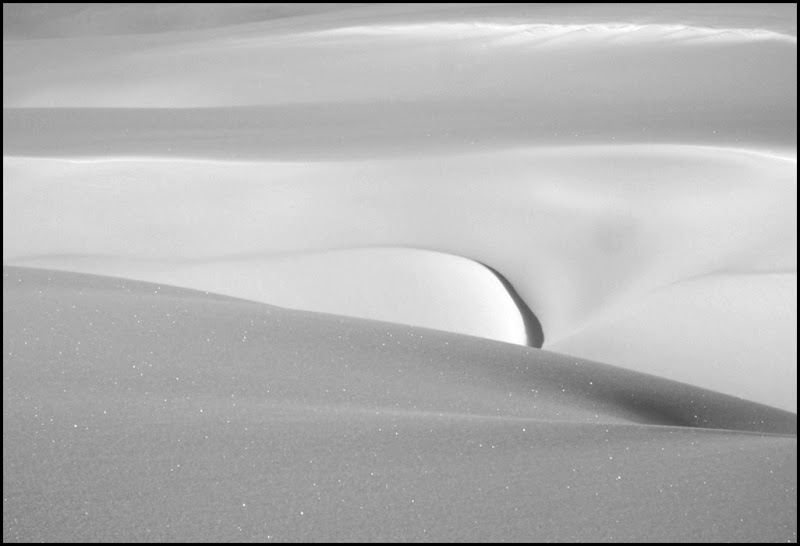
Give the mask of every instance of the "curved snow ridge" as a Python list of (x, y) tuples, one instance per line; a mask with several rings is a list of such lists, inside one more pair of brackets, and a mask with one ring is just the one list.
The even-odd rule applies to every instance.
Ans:
[(797, 44), (797, 36), (766, 29), (754, 28), (720, 28), (675, 24), (640, 24), (625, 22), (578, 24), (532, 23), (507, 23), (474, 21), (470, 22), (445, 22), (352, 26), (312, 32), (307, 36), (357, 36), (461, 38), (478, 37), (501, 37), (507, 39), (504, 43), (547, 41), (556, 38), (568, 37), (581, 40), (612, 39), (623, 38), (638, 42), (661, 42), (706, 43), (710, 41), (725, 42), (780, 41)]
[[(416, 410), (412, 415), (471, 414), (478, 418), (495, 417), (589, 425), (610, 424), (681, 427), (796, 435), (797, 414), (692, 385), (563, 354), (403, 326), (285, 309), (112, 276), (68, 273), (58, 270), (3, 266), (3, 289), (8, 321), (5, 371), (19, 387), (56, 383), (60, 393), (68, 374), (73, 381), (69, 390), (80, 389), (98, 393), (98, 386), (117, 396), (120, 390), (106, 376), (136, 387), (127, 391), (146, 397), (159, 390), (172, 397), (176, 374), (194, 394), (208, 401), (221, 396), (221, 412), (231, 412), (231, 391), (242, 406), (249, 399), (258, 406), (315, 413), (370, 411), (375, 415), (394, 410)], [(146, 360), (160, 362), (142, 374), (135, 372), (147, 350)], [(177, 407), (169, 401), (170, 411), (197, 406), (183, 397), (188, 404)], [(53, 343), (29, 343), (49, 335)], [(205, 417), (214, 418), (214, 408), (207, 406)], [(78, 350), (70, 351), (75, 340), (83, 340)], [(144, 404), (141, 415), (153, 409), (152, 404)], [(87, 370), (97, 375), (87, 382)], [(74, 409), (74, 399), (62, 397)], [(82, 399), (98, 403), (94, 395)], [(60, 358), (49, 357), (60, 349)]]
[[(7, 261), (34, 255), (78, 254), (123, 256), (192, 262), (270, 256), (344, 248), (383, 247), (423, 248), (477, 260), (501, 271), (541, 320), (549, 349), (570, 342), (570, 352), (585, 349), (580, 340), (601, 338), (592, 351), (579, 354), (641, 369), (641, 362), (675, 369), (674, 362), (704, 362), (675, 370), (674, 379), (710, 388), (719, 387), (718, 375), (700, 378), (700, 371), (712, 367), (729, 377), (727, 393), (789, 408), (794, 401), (762, 394), (775, 384), (762, 373), (765, 345), (777, 349), (769, 353), (777, 370), (796, 370), (796, 353), (784, 349), (797, 344), (794, 323), (769, 311), (787, 291), (773, 283), (749, 282), (738, 292), (714, 283), (715, 299), (705, 300), (683, 290), (673, 298), (657, 298), (639, 311), (638, 303), (658, 288), (717, 271), (788, 271), (796, 268), (797, 199), (796, 160), (784, 151), (642, 144), (634, 146), (537, 147), (486, 153), (417, 158), (296, 163), (258, 163), (132, 160), (77, 164), (63, 160), (4, 158), (4, 256)], [(694, 343), (683, 343), (674, 302), (706, 307), (693, 312)], [(452, 301), (475, 301), (487, 285), (500, 285), (492, 279), (465, 287)], [(331, 291), (331, 279), (322, 275), (320, 292)], [(431, 307), (430, 295), (439, 293), (427, 287), (422, 304)], [(461, 277), (436, 275), (444, 284)], [(734, 321), (739, 340), (729, 343)], [(748, 331), (746, 323), (764, 325)], [(377, 295), (391, 297), (391, 288)], [(131, 277), (122, 267), (118, 276)], [(752, 314), (738, 313), (753, 306)]]
[(385, 247), (370, 247), (294, 253), (281, 255), (260, 255), (237, 257), (218, 257), (176, 261), (117, 256), (55, 255), (13, 259), (6, 263), (75, 272), (113, 276), (192, 289), (289, 308), (404, 324), (469, 335), (521, 345), (541, 347), (544, 340), (541, 323), (511, 284), (500, 272), (477, 261), (451, 254), (415, 248)]

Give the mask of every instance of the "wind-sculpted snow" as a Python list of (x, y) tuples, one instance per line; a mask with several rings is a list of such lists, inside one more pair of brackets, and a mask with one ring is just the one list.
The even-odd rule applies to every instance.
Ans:
[(541, 325), (535, 315), (503, 276), (486, 266), (460, 257), (418, 249), (373, 247), (310, 253), (189, 260), (153, 260), (91, 255), (43, 256), (13, 260), (18, 264), (49, 267), (70, 271), (93, 272), (202, 290), (285, 307), (388, 321), (444, 330), (541, 348), (543, 340)]
[[(368, 12), (358, 17), (302, 18), (294, 22), (282, 20), (186, 32), (78, 37), (67, 40), (24, 40), (4, 42), (4, 107), (134, 107), (166, 108), (381, 103), (466, 100), (500, 102), (487, 108), (502, 109), (503, 100), (522, 100), (535, 111), (558, 113), (560, 118), (622, 117), (645, 131), (689, 110), (695, 121), (720, 108), (730, 123), (745, 115), (747, 125), (796, 118), (796, 102), (787, 90), (796, 84), (796, 36), (788, 29), (745, 26), (746, 20), (719, 28), (706, 24), (659, 23), (592, 14), (593, 22), (577, 21), (562, 24), (537, 13), (525, 21), (522, 17), (462, 19), (458, 14), (427, 16), (425, 20), (405, 22), (403, 17), (387, 14), (390, 23), (352, 24), (361, 18), (374, 19)], [(548, 120), (547, 128), (559, 133), (559, 124)]]
[(796, 541), (797, 267), (797, 4), (196, 4), (3, 4), (4, 541), (592, 541)]
[[(309, 162), (247, 162), (120, 158), (111, 161), (9, 158), (5, 159), (4, 250), (7, 264), (39, 256), (38, 266), (56, 266), (44, 256), (105, 256), (153, 261), (147, 280), (168, 283), (173, 260), (204, 263), (182, 281), (196, 288), (214, 289), (225, 262), (329, 250), (391, 246), (431, 250), (479, 261), (501, 273), (538, 318), (548, 344), (587, 332), (632, 309), (653, 292), (689, 279), (729, 271), (759, 276), (796, 271), (796, 162), (782, 155), (725, 148), (667, 145), (604, 146), (533, 148), (431, 157)], [(760, 311), (761, 289), (746, 283), (735, 302), (708, 300), (707, 305), (745, 306), (757, 314), (730, 313), (728, 319), (701, 321), (698, 339), (693, 344), (679, 344), (681, 323), (661, 323), (657, 317), (673, 315), (667, 309), (682, 298), (680, 288), (664, 309), (648, 311), (658, 325), (647, 333), (623, 328), (608, 334), (620, 340), (633, 335), (641, 342), (617, 343), (617, 354), (603, 352), (606, 359), (659, 370), (671, 378), (716, 389), (722, 384), (695, 363), (702, 361), (724, 362), (726, 392), (793, 409), (797, 399), (790, 380), (777, 397), (774, 377), (794, 375), (796, 344), (792, 307)], [(746, 328), (750, 315), (772, 322), (771, 328), (749, 328), (751, 342), (743, 346), (721, 343), (734, 321)], [(237, 296), (264, 300), (257, 268), (248, 282), (237, 282)], [(395, 296), (401, 303), (411, 295), (399, 287), (379, 299)], [(774, 363), (774, 373), (761, 375), (763, 356)], [(125, 274), (125, 268), (103, 270), (96, 266), (86, 272)], [(321, 276), (316, 294), (334, 288)], [(383, 305), (381, 319), (390, 320), (392, 305)], [(80, 260), (64, 266), (81, 271)], [(316, 270), (309, 262), (306, 277)]]
[(649, 42), (670, 43), (674, 42), (695, 45), (705, 45), (709, 43), (729, 43), (741, 41), (762, 41), (777, 40), (796, 45), (797, 36), (765, 29), (751, 28), (719, 28), (690, 26), (686, 25), (616, 23), (594, 24), (550, 24), (544, 23), (532, 24), (520, 23), (448, 22), (444, 23), (423, 23), (403, 25), (375, 25), (337, 28), (319, 32), (313, 36), (377, 36), (413, 38), (425, 37), (462, 39), (472, 37), (478, 37), (494, 39), (490, 44), (515, 46), (527, 44), (564, 46), (564, 40), (575, 40), (569, 44), (577, 42), (590, 42), (594, 45), (603, 40), (634, 45)]
[[(4, 540), (291, 540), (301, 537), (308, 540), (445, 540), (449, 538), (498, 539), (592, 538), (614, 513), (614, 537), (631, 539), (786, 540), (793, 535), (791, 502), (796, 488), (796, 415), (680, 383), (550, 352), (425, 329), (289, 310), (175, 288), (121, 279), (26, 268), (4, 268)], [(663, 517), (682, 518), (689, 509), (696, 527), (656, 525)], [(760, 518), (722, 526), (755, 505), (766, 507)], [(545, 524), (535, 518), (548, 513)]]

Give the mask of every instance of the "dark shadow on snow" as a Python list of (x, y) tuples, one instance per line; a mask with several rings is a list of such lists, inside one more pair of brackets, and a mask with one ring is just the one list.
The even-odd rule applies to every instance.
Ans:
[(513, 286), (503, 275), (493, 268), (482, 262), (477, 262), (489, 270), (501, 283), (509, 295), (519, 311), (522, 318), (526, 334), (526, 345), (541, 349), (544, 341), (544, 333), (540, 322), (526, 302), (522, 299)]

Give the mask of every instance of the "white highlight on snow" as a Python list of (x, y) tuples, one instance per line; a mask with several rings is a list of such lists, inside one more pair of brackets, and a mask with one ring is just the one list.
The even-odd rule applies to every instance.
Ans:
[(751, 28), (722, 28), (704, 27), (675, 24), (638, 24), (622, 22), (581, 24), (523, 23), (476, 22), (446, 22), (353, 26), (314, 32), (308, 35), (321, 36), (364, 36), (452, 38), (502, 35), (507, 38), (514, 38), (514, 42), (535, 41), (567, 36), (578, 39), (619, 38), (630, 38), (640, 41), (670, 41), (679, 42), (721, 40), (732, 42), (776, 40), (797, 44), (796, 36), (765, 29)]
[(527, 338), (522, 316), (505, 288), (489, 269), (469, 259), (440, 252), (408, 248), (355, 248), (312, 253), (297, 253), (275, 256), (187, 261), (148, 260), (93, 255), (54, 257), (29, 260), (16, 260), (15, 264), (121, 277), (194, 289), (296, 309), (380, 320), (448, 331), (518, 344), (526, 344)]

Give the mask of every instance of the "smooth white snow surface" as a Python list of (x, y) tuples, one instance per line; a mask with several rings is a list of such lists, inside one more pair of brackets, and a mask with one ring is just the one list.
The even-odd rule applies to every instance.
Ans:
[(45, 21), (10, 6), (4, 50), (4, 263), (110, 274), (213, 291), (292, 307), (428, 326), (522, 344), (519, 310), (484, 264), (505, 277), (543, 325), (545, 347), (639, 369), (792, 410), (796, 410), (796, 6), (788, 5), (609, 6), (467, 5), (185, 8), (143, 8), (134, 18), (128, 8), (64, 8)]

